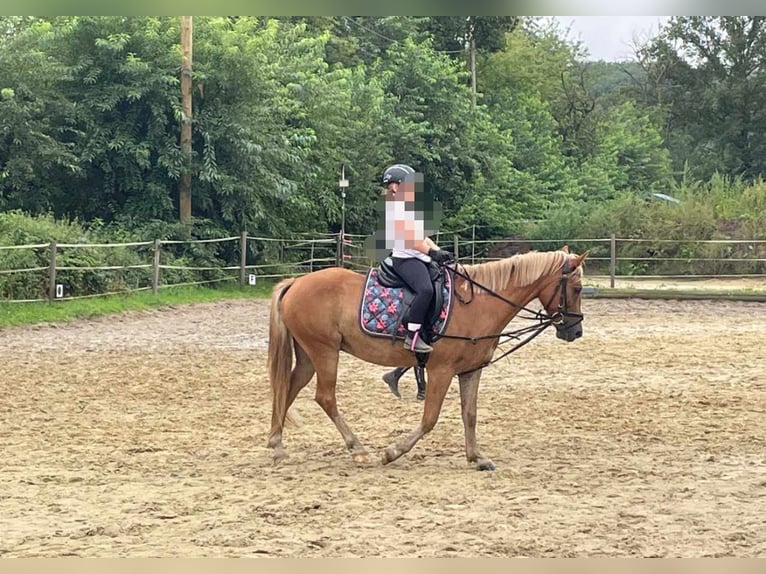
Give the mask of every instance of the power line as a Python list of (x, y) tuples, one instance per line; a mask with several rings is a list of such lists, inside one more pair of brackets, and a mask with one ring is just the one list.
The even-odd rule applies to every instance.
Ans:
[[(400, 41), (388, 37), (380, 33), (365, 26), (353, 19), (347, 16), (343, 16), (344, 19), (354, 24), (364, 30), (380, 37), (394, 44), (400, 44)], [(450, 54), (459, 53), (463, 53), (466, 51), (463, 49), (459, 50), (434, 50), (434, 52), (441, 53)]]

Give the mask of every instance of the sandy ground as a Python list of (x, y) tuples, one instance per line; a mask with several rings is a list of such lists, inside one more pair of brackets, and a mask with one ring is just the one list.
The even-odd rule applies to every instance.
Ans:
[[(766, 305), (758, 303), (586, 300), (585, 337), (568, 345), (549, 332), (484, 373), (479, 408), (479, 439), (485, 453), (499, 465), (496, 472), (479, 473), (465, 462), (457, 383), (452, 385), (438, 426), (407, 455), (390, 466), (357, 466), (348, 455), (334, 426), (313, 401), (313, 382), (296, 400), (303, 424), (284, 435), (290, 459), (275, 467), (265, 446), (270, 408), (265, 370), (267, 302), (250, 300), (207, 304), (56, 325), (0, 330), (0, 555), (5, 557), (112, 556), (766, 556)], [(421, 408), (411, 376), (402, 381), (403, 399), (394, 399), (380, 379), (384, 369), (343, 357), (338, 399), (348, 422), (375, 455), (418, 423)]]
[[(645, 278), (637, 276), (615, 278), (615, 288), (622, 289), (655, 289), (678, 290), (699, 290), (737, 292), (760, 292), (766, 290), (766, 278), (753, 277), (707, 278)], [(595, 276), (587, 275), (585, 283), (591, 286), (602, 288), (607, 288), (611, 286), (610, 276)]]

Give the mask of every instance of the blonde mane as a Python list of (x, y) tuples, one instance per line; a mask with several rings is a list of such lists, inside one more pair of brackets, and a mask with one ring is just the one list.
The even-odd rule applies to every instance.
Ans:
[[(464, 265), (466, 273), (475, 281), (494, 291), (498, 291), (508, 286), (523, 287), (533, 283), (542, 276), (553, 272), (562, 267), (565, 259), (569, 255), (563, 251), (539, 252), (534, 251), (522, 254), (517, 254), (511, 257), (496, 261), (473, 265)], [(468, 290), (468, 282), (464, 280), (462, 288)], [(476, 292), (482, 292), (478, 288)]]

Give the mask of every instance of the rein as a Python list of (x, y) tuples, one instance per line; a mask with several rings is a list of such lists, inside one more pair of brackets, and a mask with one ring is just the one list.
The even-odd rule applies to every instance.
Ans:
[[(571, 272), (569, 259), (567, 257), (562, 268), (562, 274), (555, 290), (544, 309), (534, 311), (509, 299), (474, 280), (469, 275), (458, 270), (457, 266), (444, 268), (468, 281), (471, 287), (471, 298), (466, 301), (455, 290), (455, 295), (461, 303), (467, 304), (471, 302), (474, 296), (473, 287), (477, 287), (484, 290), (494, 297), (522, 311), (532, 314), (532, 317), (520, 315), (520, 319), (537, 320), (539, 324), (511, 331), (505, 331), (497, 334), (473, 337), (454, 335), (441, 335), (434, 339), (446, 338), (469, 341), (474, 344), (482, 340), (497, 339), (504, 336), (519, 340), (522, 335), (529, 335), (498, 357), (488, 361), (473, 369), (457, 374), (462, 375), (488, 366), (506, 357), (531, 341), (552, 325), (557, 325), (561, 323), (568, 317), (575, 317), (580, 323), (583, 319), (582, 313), (570, 312), (567, 308), (566, 284)], [(557, 295), (559, 295), (559, 303), (556, 313), (549, 315), (545, 310)]]

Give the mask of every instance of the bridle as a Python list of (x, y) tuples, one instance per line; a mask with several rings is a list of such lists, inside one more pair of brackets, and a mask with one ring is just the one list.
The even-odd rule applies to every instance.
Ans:
[[(555, 290), (542, 310), (535, 311), (514, 302), (500, 294), (474, 280), (468, 273), (458, 270), (456, 265), (452, 267), (445, 265), (444, 269), (468, 281), (471, 287), (471, 299), (465, 300), (454, 291), (460, 303), (469, 304), (473, 299), (473, 286), (477, 287), (508, 304), (532, 316), (518, 315), (522, 319), (538, 321), (538, 324), (510, 331), (505, 331), (497, 334), (474, 337), (470, 337), (455, 335), (437, 335), (433, 341), (443, 338), (465, 340), (475, 344), (482, 340), (493, 339), (499, 339), (503, 337), (518, 339), (518, 343), (498, 357), (485, 362), (474, 369), (457, 374), (461, 375), (481, 369), (502, 359), (525, 345), (535, 338), (552, 325), (561, 328), (565, 325), (566, 319), (575, 319), (565, 327), (570, 328), (583, 321), (583, 314), (568, 310), (567, 285), (572, 272), (570, 260), (567, 256), (562, 266), (562, 271)], [(559, 300), (556, 312), (550, 315), (545, 311), (558, 294)], [(525, 334), (527, 338), (521, 339)]]
[(556, 289), (549, 300), (545, 308), (548, 308), (558, 293), (559, 297), (559, 302), (556, 313), (548, 317), (554, 325), (562, 325), (568, 317), (576, 320), (567, 327), (573, 326), (583, 321), (583, 313), (573, 312), (568, 309), (567, 300), (567, 283), (572, 272), (571, 265), (569, 258), (567, 256), (562, 268), (562, 274), (557, 285)]

